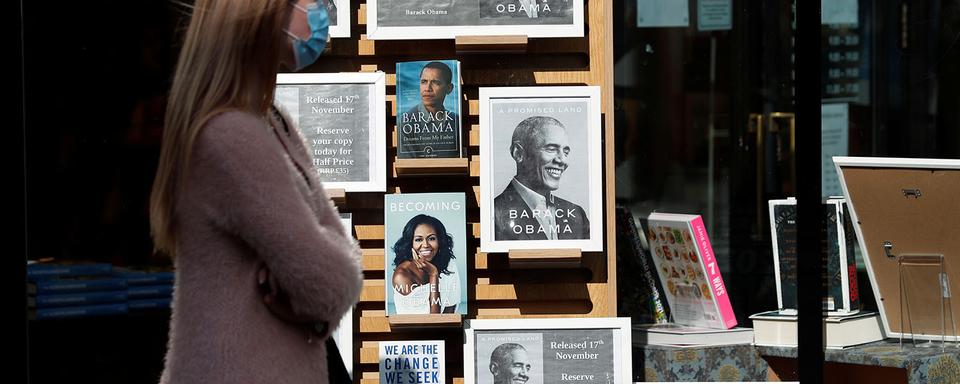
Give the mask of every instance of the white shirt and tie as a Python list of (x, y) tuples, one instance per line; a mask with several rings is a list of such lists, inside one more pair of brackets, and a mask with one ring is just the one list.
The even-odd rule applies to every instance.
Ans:
[(558, 238), (555, 214), (556, 212), (554, 199), (553, 195), (544, 196), (530, 189), (515, 179), (510, 182), (526, 204), (534, 211), (540, 211), (535, 216), (543, 229), (548, 240), (557, 240)]

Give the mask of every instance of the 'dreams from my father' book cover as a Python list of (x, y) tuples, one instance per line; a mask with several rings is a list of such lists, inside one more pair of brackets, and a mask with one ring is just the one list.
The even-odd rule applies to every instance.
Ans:
[(461, 156), (462, 138), (460, 119), (461, 103), (460, 75), (459, 60), (438, 60), (434, 61), (402, 62), (397, 64), (397, 158), (422, 158), (429, 157), (456, 158)]

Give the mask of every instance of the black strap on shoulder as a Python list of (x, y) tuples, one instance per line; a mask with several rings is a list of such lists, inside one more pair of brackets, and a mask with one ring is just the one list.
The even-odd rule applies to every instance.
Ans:
[(271, 108), (271, 113), (273, 114), (274, 118), (280, 122), (283, 128), (285, 133), (288, 135), (290, 134), (289, 128), (285, 118), (284, 117), (280, 112), (278, 108), (274, 105), (271, 105), (270, 110)]
[(339, 352), (339, 350), (333, 338), (331, 337), (326, 340), (327, 363), (329, 383), (351, 383), (352, 381), (347, 370)]
[[(290, 158), (291, 163), (293, 164), (303, 178), (308, 187), (312, 188), (313, 184), (307, 174), (307, 170), (301, 167), (300, 163), (293, 159), (292, 154), (285, 141), (280, 134), (275, 128), (270, 129), (275, 135), (282, 146)], [(279, 113), (275, 106), (271, 106), (271, 112), (274, 113), (276, 118), (281, 122), (288, 137), (290, 136), (289, 129), (285, 120)]]

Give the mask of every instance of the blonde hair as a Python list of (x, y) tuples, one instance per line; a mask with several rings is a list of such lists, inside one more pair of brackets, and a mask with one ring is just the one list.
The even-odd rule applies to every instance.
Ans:
[(284, 46), (282, 27), (287, 8), (286, 0), (196, 0), (193, 6), (192, 13), (181, 50), (168, 100), (160, 157), (151, 195), (150, 208), (150, 222), (155, 251), (175, 257), (177, 220), (175, 216), (177, 196), (183, 189), (184, 178), (194, 144), (202, 128), (213, 117), (228, 110), (238, 110), (262, 115), (267, 113), (273, 100), (276, 74), (279, 68), (280, 48)]

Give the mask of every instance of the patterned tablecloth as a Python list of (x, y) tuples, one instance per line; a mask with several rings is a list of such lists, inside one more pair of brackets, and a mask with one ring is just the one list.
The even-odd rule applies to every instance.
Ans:
[(684, 348), (648, 345), (633, 348), (633, 373), (635, 381), (766, 381), (768, 366), (754, 346), (745, 344), (724, 346)]
[[(840, 350), (825, 350), (825, 361), (842, 363), (899, 368), (906, 370), (908, 379), (910, 384), (929, 383), (960, 383), (960, 347), (955, 343), (946, 342), (946, 348), (942, 348), (940, 343), (936, 342), (925, 347), (916, 347), (906, 341), (902, 349), (895, 338)], [(783, 347), (763, 347), (757, 346), (757, 350), (761, 355), (792, 358), (797, 358), (797, 348)]]

